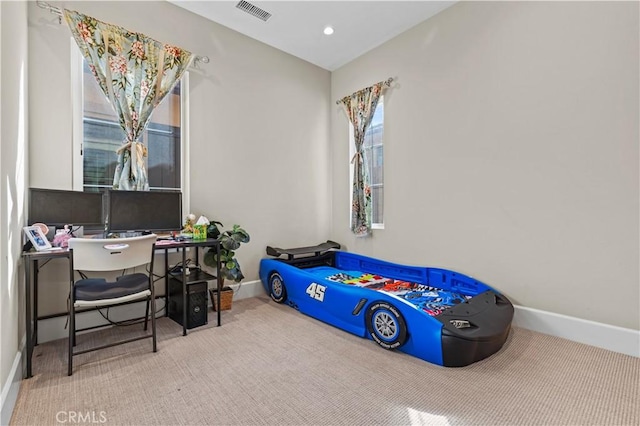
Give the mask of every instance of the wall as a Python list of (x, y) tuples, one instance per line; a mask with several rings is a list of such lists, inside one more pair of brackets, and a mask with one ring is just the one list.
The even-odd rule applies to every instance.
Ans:
[(639, 13), (638, 2), (461, 2), (332, 73), (332, 100), (338, 99), (370, 84), (391, 77), (397, 78), (385, 99), (385, 227), (370, 238), (358, 239), (349, 233), (348, 119), (339, 107), (332, 108), (333, 239), (360, 253), (411, 264), (445, 267), (467, 273), (498, 288), (519, 305), (636, 330), (640, 329), (639, 320), (639, 141)]
[[(329, 156), (330, 73), (324, 70), (166, 2), (64, 2), (66, 7), (182, 47), (200, 55), (207, 55), (211, 61), (190, 73), (190, 149), (191, 211), (219, 221), (229, 228), (235, 223), (242, 225), (251, 235), (251, 242), (240, 249), (237, 254), (247, 281), (258, 279), (259, 260), (264, 257), (266, 245), (304, 245), (325, 238), (330, 229)], [(31, 64), (29, 105), (31, 116), (31, 186), (38, 187), (72, 189), (71, 138), (70, 33), (65, 24), (59, 25), (55, 16), (31, 3), (29, 7), (30, 60)], [(52, 266), (50, 294), (41, 297), (43, 313), (64, 312), (66, 270)]]
[(25, 221), (24, 211), (26, 179), (28, 166), (26, 161), (28, 136), (27, 129), (27, 8), (26, 3), (2, 1), (0, 5), (0, 86), (2, 95), (0, 103), (0, 286), (0, 384), (1, 391), (0, 406), (0, 424), (8, 424), (22, 376), (20, 365), (21, 340), (24, 333), (24, 297), (22, 282), (23, 273), (20, 260), (22, 233), (22, 227)]

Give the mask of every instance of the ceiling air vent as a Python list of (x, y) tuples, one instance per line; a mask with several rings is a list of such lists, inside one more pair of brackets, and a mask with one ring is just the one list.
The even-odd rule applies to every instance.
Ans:
[(272, 15), (268, 12), (246, 1), (242, 0), (236, 5), (237, 8), (254, 16), (266, 22)]

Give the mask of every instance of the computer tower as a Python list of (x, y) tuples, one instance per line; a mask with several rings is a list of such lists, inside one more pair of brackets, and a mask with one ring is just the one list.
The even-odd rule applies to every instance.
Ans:
[[(208, 323), (207, 312), (207, 305), (208, 301), (207, 297), (208, 285), (206, 281), (187, 283), (187, 301), (186, 305), (187, 313), (187, 321), (186, 328), (189, 329), (204, 325)], [(170, 278), (169, 283), (169, 296), (168, 301), (169, 317), (181, 325), (183, 325), (183, 303), (182, 282), (174, 278)]]

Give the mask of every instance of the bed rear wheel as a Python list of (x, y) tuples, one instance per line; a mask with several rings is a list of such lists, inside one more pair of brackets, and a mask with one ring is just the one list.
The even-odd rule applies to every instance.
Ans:
[(274, 301), (278, 303), (282, 303), (286, 301), (287, 295), (286, 289), (284, 281), (279, 273), (274, 272), (269, 275), (269, 290), (270, 296)]
[(406, 323), (402, 315), (395, 306), (387, 302), (381, 301), (375, 301), (367, 309), (365, 317), (367, 329), (375, 342), (380, 346), (386, 349), (395, 349), (400, 347), (407, 341), (407, 332)]

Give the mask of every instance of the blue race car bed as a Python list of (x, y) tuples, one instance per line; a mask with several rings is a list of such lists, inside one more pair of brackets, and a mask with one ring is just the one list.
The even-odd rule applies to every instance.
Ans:
[(396, 349), (429, 362), (449, 367), (465, 366), (494, 354), (503, 346), (509, 333), (514, 310), (510, 301), (491, 287), (468, 276), (452, 271), (438, 268), (405, 266), (338, 250), (341, 246), (331, 240), (317, 246), (286, 249), (267, 247), (267, 254), (274, 257), (261, 259), (260, 278), (267, 292), (275, 302), (288, 304), (303, 313), (356, 335), (369, 338), (385, 349)]

